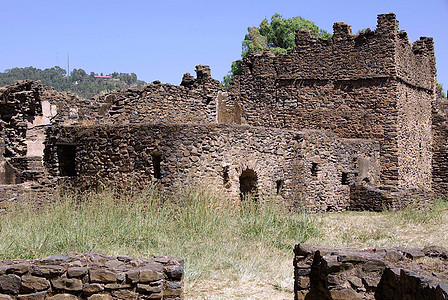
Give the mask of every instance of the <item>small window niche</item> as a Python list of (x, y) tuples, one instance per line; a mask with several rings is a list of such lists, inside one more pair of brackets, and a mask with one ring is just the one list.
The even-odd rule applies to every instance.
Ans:
[(281, 194), (284, 184), (284, 180), (283, 179), (280, 179), (276, 180), (276, 194), (279, 195)]
[(341, 184), (344, 185), (349, 185), (349, 173), (347, 172), (342, 172), (341, 180)]
[(227, 189), (229, 189), (231, 186), (229, 172), (229, 166), (227, 165), (223, 167), (222, 175), (223, 181), (223, 186)]
[(313, 177), (317, 177), (318, 171), (318, 163), (314, 162), (312, 162), (311, 165), (311, 176)]
[(159, 179), (161, 178), (161, 156), (159, 153), (158, 155), (154, 154), (150, 156), (152, 156), (153, 172), (153, 174), (154, 178)]
[(76, 168), (76, 145), (58, 145), (57, 148), (58, 163), (59, 167), (59, 172), (60, 176), (75, 176), (77, 175)]

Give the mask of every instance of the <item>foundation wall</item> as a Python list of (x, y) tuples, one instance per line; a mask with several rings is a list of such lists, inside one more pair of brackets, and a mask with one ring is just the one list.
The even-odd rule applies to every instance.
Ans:
[(51, 300), (64, 299), (72, 300), (81, 299), (99, 300), (103, 299), (183, 299), (183, 285), (184, 263), (183, 259), (163, 256), (149, 259), (143, 258), (134, 258), (126, 256), (111, 257), (100, 253), (72, 253), (65, 255), (55, 255), (37, 260), (25, 260), (19, 259), (0, 261), (0, 299), (10, 300), (15, 299), (47, 299)]

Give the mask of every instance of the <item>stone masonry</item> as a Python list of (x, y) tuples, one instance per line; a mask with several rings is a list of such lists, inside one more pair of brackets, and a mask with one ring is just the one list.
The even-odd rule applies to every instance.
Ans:
[(321, 300), (340, 299), (371, 299), (394, 300), (408, 299), (412, 300), (437, 299), (448, 299), (448, 252), (446, 248), (435, 246), (429, 246), (422, 249), (397, 247), (393, 248), (381, 248), (362, 250), (352, 248), (340, 249), (332, 247), (318, 246), (299, 244), (295, 246), (294, 269), (295, 282), (294, 287), (294, 299), (317, 299)]
[(56, 92), (33, 82), (23, 82), (1, 90), (7, 113), (2, 114), (0, 142), (0, 181), (3, 185), (0, 190), (7, 190), (6, 185), (23, 187), (28, 182), (35, 189), (51, 189), (63, 182), (75, 188), (87, 189), (106, 181), (120, 189), (131, 184), (140, 188), (156, 182), (161, 189), (172, 192), (180, 184), (195, 184), (222, 189), (236, 203), (250, 194), (261, 200), (270, 196), (292, 207), (305, 207), (315, 211), (380, 210), (386, 207), (399, 208), (413, 201), (422, 206), (431, 205), (433, 186), (438, 193), (448, 181), (444, 176), (446, 154), (444, 124), (446, 116), (437, 97), (433, 39), (424, 37), (410, 45), (405, 31), (399, 31), (395, 14), (378, 15), (377, 28), (354, 36), (346, 23), (334, 23), (334, 36), (330, 40), (313, 39), (307, 30), (296, 33), (296, 46), (287, 53), (276, 56), (268, 51), (243, 58), (241, 75), (236, 77), (229, 90), (212, 78), (209, 66), (196, 66), (196, 78), (186, 72), (179, 86), (154, 82), (142, 87), (133, 87), (125, 91), (102, 94), (88, 100)]
[(183, 299), (183, 285), (184, 263), (183, 259), (165, 256), (150, 258), (134, 258), (126, 256), (111, 257), (100, 253), (70, 253), (66, 255), (54, 255), (41, 259), (35, 260), (15, 259), (0, 262), (0, 300), (7, 300), (15, 299), (20, 300), (71, 300), (82, 299), (97, 300), (120, 299), (132, 300), (143, 299)]

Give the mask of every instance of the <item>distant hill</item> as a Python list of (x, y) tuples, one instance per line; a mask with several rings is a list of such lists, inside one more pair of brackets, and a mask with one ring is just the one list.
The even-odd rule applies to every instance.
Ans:
[(138, 80), (136, 73), (121, 73), (115, 72), (111, 74), (105, 75), (92, 72), (88, 74), (82, 69), (75, 69), (67, 76), (66, 71), (58, 66), (43, 70), (31, 67), (6, 69), (4, 73), (0, 72), (0, 86), (12, 84), (19, 80), (39, 80), (44, 84), (52, 87), (59, 91), (66, 92), (72, 92), (77, 94), (83, 98), (90, 98), (99, 93), (104, 91), (123, 90), (133, 85), (142, 85), (146, 82)]

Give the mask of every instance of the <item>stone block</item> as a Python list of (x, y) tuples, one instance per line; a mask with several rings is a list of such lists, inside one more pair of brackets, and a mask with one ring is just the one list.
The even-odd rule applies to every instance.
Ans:
[(51, 282), (54, 288), (58, 290), (77, 291), (81, 291), (83, 286), (82, 281), (78, 279), (72, 278), (55, 278), (51, 280)]
[(164, 268), (164, 272), (166, 276), (169, 280), (182, 280), (183, 274), (184, 274), (184, 270), (183, 266), (179, 265), (176, 265), (172, 266), (168, 266)]
[(47, 295), (47, 293), (45, 290), (44, 292), (40, 292), (29, 294), (23, 295), (19, 295), (17, 296), (17, 300), (45, 300)]
[(131, 300), (136, 300), (139, 298), (139, 294), (133, 291), (124, 289), (125, 290), (116, 290), (112, 292), (112, 296), (116, 299)]
[(136, 290), (137, 292), (146, 293), (161, 293), (162, 291), (162, 285), (158, 285), (154, 286), (147, 284), (142, 284), (138, 283), (137, 286)]
[(26, 292), (41, 291), (45, 290), (49, 288), (50, 288), (50, 282), (44, 278), (40, 277), (32, 276), (22, 276), (21, 281), (22, 279), (22, 290)]
[(6, 275), (0, 276), (0, 292), (13, 293), (17, 294), (20, 290), (21, 285), (21, 281), (20, 277), (14, 274), (10, 274)]
[(129, 283), (138, 283), (140, 279), (140, 276), (139, 278), (140, 271), (138, 270), (131, 270), (126, 273), (126, 281)]
[(139, 282), (144, 283), (156, 281), (163, 279), (163, 273), (159, 272), (149, 269), (142, 269), (144, 270), (140, 270), (139, 277)]
[(56, 276), (58, 276), (66, 272), (66, 269), (59, 265), (32, 265), (30, 271), (32, 275), (41, 276), (45, 277), (46, 278), (52, 278)]
[(22, 275), (28, 272), (30, 265), (25, 263), (20, 263), (22, 264), (16, 264), (12, 265), (8, 268), (7, 273), (12, 273), (18, 275)]
[(113, 272), (108, 270), (102, 269), (91, 269), (90, 271), (89, 269), (89, 274), (90, 282), (107, 283), (112, 283), (117, 281), (117, 275)]
[(84, 267), (71, 267), (67, 269), (67, 275), (69, 278), (76, 277), (82, 277), (88, 273), (88, 269)]
[(85, 293), (90, 293), (90, 294), (102, 292), (104, 290), (104, 286), (100, 284), (96, 283), (90, 283), (92, 284), (86, 283), (88, 284), (84, 284), (82, 290)]
[(47, 300), (78, 300), (78, 296), (77, 298), (76, 296), (71, 294), (64, 293), (62, 294), (58, 294), (51, 297), (48, 297)]
[(87, 299), (90, 300), (113, 300), (113, 297), (111, 295), (107, 294), (96, 294), (91, 296)]

